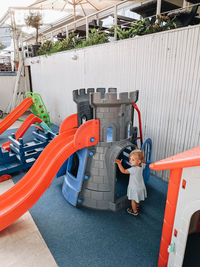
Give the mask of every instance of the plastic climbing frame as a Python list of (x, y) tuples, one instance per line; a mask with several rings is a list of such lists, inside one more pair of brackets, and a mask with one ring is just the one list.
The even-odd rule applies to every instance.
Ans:
[(48, 113), (45, 105), (40, 94), (36, 93), (28, 92), (26, 93), (26, 97), (28, 97), (32, 98), (33, 102), (33, 106), (32, 104), (31, 107), (30, 106), (32, 113), (41, 119), (49, 126), (50, 126), (50, 118), (49, 113)]

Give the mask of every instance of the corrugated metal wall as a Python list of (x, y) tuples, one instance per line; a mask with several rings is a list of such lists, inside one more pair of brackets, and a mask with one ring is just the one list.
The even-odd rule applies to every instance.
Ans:
[[(67, 116), (75, 111), (75, 105), (72, 100), (71, 93), (73, 89), (93, 87), (117, 87), (119, 91), (125, 91), (140, 90), (138, 105), (142, 112), (143, 132), (145, 138), (150, 137), (153, 142), (153, 155), (152, 160), (156, 161), (191, 148), (200, 144), (200, 39), (200, 26), (194, 26), (176, 30), (140, 37), (73, 51), (69, 51), (56, 54), (47, 57), (43, 57), (27, 60), (27, 64), (31, 64), (33, 86), (34, 90), (41, 93), (50, 112), (53, 122), (58, 124)], [(169, 177), (167, 172), (156, 174), (166, 180)], [(75, 53), (79, 57), (75, 62), (72, 58)]]

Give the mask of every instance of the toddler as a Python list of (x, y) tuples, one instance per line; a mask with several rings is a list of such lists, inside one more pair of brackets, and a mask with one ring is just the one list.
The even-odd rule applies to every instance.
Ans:
[(147, 196), (146, 188), (143, 179), (143, 174), (142, 176), (143, 170), (142, 163), (145, 163), (143, 151), (141, 150), (136, 149), (131, 152), (129, 156), (129, 162), (132, 167), (127, 169), (124, 169), (122, 165), (122, 160), (116, 159), (115, 162), (118, 166), (121, 172), (125, 174), (130, 174), (129, 182), (127, 192), (128, 199), (131, 200), (131, 204), (132, 208), (128, 208), (127, 211), (130, 214), (134, 215), (138, 215), (138, 210), (140, 201), (144, 200)]

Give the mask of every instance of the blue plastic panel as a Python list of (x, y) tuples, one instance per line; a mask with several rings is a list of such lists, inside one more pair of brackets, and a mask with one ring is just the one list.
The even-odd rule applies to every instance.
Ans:
[(56, 175), (56, 178), (58, 178), (66, 174), (68, 160), (68, 158), (61, 167)]
[(144, 151), (145, 160), (146, 164), (145, 169), (143, 171), (143, 176), (145, 184), (149, 179), (150, 175), (150, 170), (149, 165), (151, 164), (151, 160), (152, 146), (152, 141), (149, 137), (148, 140), (147, 138), (143, 144), (141, 149)]
[[(74, 206), (76, 206), (78, 202), (78, 196), (82, 188), (82, 186), (85, 175), (87, 179), (87, 175), (85, 173), (85, 168), (87, 161), (88, 154), (88, 150), (89, 149), (85, 148), (84, 149), (77, 151), (76, 154), (78, 158), (79, 163), (78, 164), (78, 168), (76, 171), (75, 168), (72, 172), (73, 164), (74, 164), (73, 160), (74, 154), (68, 159), (67, 168), (67, 172), (64, 181), (63, 185), (62, 190), (63, 195), (68, 202)], [(74, 174), (77, 173), (76, 177), (72, 174)]]

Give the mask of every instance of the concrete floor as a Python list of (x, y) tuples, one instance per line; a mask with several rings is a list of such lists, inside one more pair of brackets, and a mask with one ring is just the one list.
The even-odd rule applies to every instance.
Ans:
[[(3, 267), (53, 267), (57, 266), (57, 265), (53, 257), (41, 235), (29, 212), (27, 212), (19, 219), (14, 223), (7, 228), (0, 232), (0, 266)], [(13, 180), (8, 180), (0, 183), (0, 194), (6, 191), (14, 185)], [(17, 121), (8, 129), (18, 128), (23, 122)], [(27, 113), (20, 118), (25, 119), (29, 113)]]

